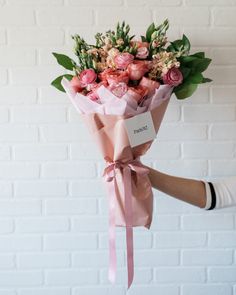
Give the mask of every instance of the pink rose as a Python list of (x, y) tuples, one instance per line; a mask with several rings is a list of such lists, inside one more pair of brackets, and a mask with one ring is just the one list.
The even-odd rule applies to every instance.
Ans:
[(72, 87), (75, 92), (81, 92), (83, 89), (84, 88), (81, 83), (78, 77), (76, 76), (74, 76), (70, 82), (71, 87)]
[(93, 69), (86, 69), (81, 72), (79, 77), (81, 84), (85, 87), (89, 84), (91, 84), (95, 82), (97, 78), (97, 75)]
[(174, 67), (170, 68), (167, 73), (163, 76), (163, 80), (164, 84), (167, 84), (173, 86), (177, 86), (183, 82), (183, 76), (181, 72), (178, 68)]
[(123, 53), (121, 53), (115, 56), (114, 60), (115, 64), (118, 69), (124, 69), (122, 70), (126, 69), (129, 64), (133, 61), (134, 57), (133, 55), (127, 52)]
[(140, 59), (144, 59), (147, 58), (148, 54), (149, 56), (149, 51), (147, 47), (139, 47), (137, 50), (136, 57)]
[(127, 92), (128, 88), (127, 84), (123, 82), (119, 82), (118, 84), (111, 84), (113, 85), (109, 86), (109, 90), (116, 96), (120, 98)]
[(128, 68), (127, 68), (129, 75), (129, 76), (131, 80), (137, 80), (141, 79), (144, 75), (146, 73), (149, 71), (149, 63), (148, 61), (134, 60), (133, 63), (129, 64)]
[(148, 95), (150, 95), (154, 94), (155, 90), (159, 88), (160, 87), (160, 83), (157, 81), (155, 81), (145, 77), (143, 77), (140, 82), (139, 85), (144, 86), (148, 88)]
[(129, 75), (128, 72), (120, 70), (117, 70), (107, 74), (106, 79), (109, 85), (113, 84), (117, 84), (121, 82), (128, 84), (129, 79)]

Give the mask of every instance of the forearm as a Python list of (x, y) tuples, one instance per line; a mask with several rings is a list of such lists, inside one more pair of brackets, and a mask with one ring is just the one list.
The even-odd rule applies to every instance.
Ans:
[(189, 179), (178, 177), (168, 175), (155, 170), (150, 168), (149, 178), (151, 182), (153, 188), (157, 189), (165, 193), (178, 199), (191, 204), (199, 207), (204, 208), (206, 204), (206, 195), (205, 186), (204, 182), (197, 180)]

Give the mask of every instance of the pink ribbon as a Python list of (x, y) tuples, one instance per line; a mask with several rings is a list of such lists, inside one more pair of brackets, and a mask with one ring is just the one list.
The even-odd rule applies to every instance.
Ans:
[(117, 266), (116, 255), (115, 230), (115, 199), (118, 195), (118, 186), (116, 176), (116, 170), (119, 169), (122, 173), (121, 173), (123, 180), (123, 192), (125, 199), (125, 213), (126, 235), (127, 262), (128, 274), (128, 290), (132, 283), (134, 275), (133, 243), (133, 232), (132, 209), (132, 192), (131, 171), (135, 171), (138, 175), (147, 175), (149, 171), (139, 160), (140, 159), (136, 159), (125, 163), (118, 161), (112, 162), (108, 162), (103, 175), (107, 184), (108, 188), (109, 200), (109, 273), (108, 277), (111, 282), (114, 283), (116, 278), (116, 270)]

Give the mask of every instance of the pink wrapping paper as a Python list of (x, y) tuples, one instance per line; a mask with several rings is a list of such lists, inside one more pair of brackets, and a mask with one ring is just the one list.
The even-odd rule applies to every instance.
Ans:
[[(107, 164), (107, 168), (105, 168), (104, 175), (107, 182), (109, 197), (109, 209), (110, 213), (109, 222), (109, 241), (110, 255), (109, 278), (111, 282), (115, 282), (116, 272), (115, 235), (115, 226), (126, 226), (127, 259), (128, 275), (128, 288), (132, 285), (134, 273), (133, 248), (133, 232), (132, 227), (137, 226), (144, 226), (149, 229), (152, 220), (153, 204), (153, 195), (147, 169), (139, 162), (139, 158), (147, 152), (151, 145), (152, 141), (147, 142), (138, 146), (131, 148), (124, 124), (125, 116), (94, 114), (83, 114), (82, 117), (85, 123), (90, 130)], [(166, 99), (151, 111), (153, 121), (156, 132), (158, 131), (168, 104), (169, 99)]]
[[(151, 145), (152, 141), (140, 145), (133, 148), (130, 147), (128, 136), (124, 125), (124, 121), (128, 116), (105, 115), (99, 114), (81, 114), (83, 120), (88, 128), (89, 128), (96, 143), (102, 153), (104, 160), (109, 163), (117, 162), (126, 163), (139, 158), (147, 152)], [(152, 191), (148, 175), (138, 175), (132, 170), (132, 206), (133, 210), (132, 217), (132, 226), (144, 226), (148, 228), (150, 227), (152, 219), (152, 206), (153, 200), (152, 195)], [(124, 215), (124, 195), (122, 195), (122, 189), (123, 185), (122, 176), (122, 169), (117, 169), (118, 195), (116, 200), (115, 198), (116, 218), (116, 226), (125, 226), (126, 223)], [(157, 133), (160, 126), (169, 101), (169, 99), (165, 99), (161, 104), (151, 111), (155, 129)]]
[(131, 148), (124, 122), (128, 118), (138, 115), (146, 111), (150, 111), (156, 133), (158, 132), (172, 93), (172, 87), (163, 84), (154, 94), (145, 101), (141, 108), (128, 96), (119, 99), (113, 95), (104, 87), (100, 87), (99, 92), (101, 100), (101, 104), (92, 101), (80, 94), (74, 93), (69, 86), (68, 81), (63, 81), (63, 85), (73, 104), (80, 113), (83, 120), (90, 131), (105, 160), (106, 164), (104, 171), (104, 178), (108, 193), (109, 209), (109, 278), (111, 282), (115, 282), (116, 274), (116, 262), (115, 229), (116, 226), (126, 227), (127, 264), (128, 272), (128, 288), (132, 285), (134, 273), (133, 248), (133, 227), (139, 226), (143, 226), (149, 229), (152, 221), (153, 203), (153, 197), (151, 185), (148, 175), (149, 169), (140, 162), (140, 157), (146, 153), (150, 147), (153, 141), (149, 141), (145, 143)]

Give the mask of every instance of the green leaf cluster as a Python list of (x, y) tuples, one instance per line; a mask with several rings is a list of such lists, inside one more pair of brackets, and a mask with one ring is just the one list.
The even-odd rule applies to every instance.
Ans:
[[(134, 54), (136, 53), (137, 49), (134, 45), (134, 47), (130, 46), (130, 42), (134, 37), (135, 35), (130, 36), (129, 34), (130, 30), (130, 26), (123, 21), (120, 25), (119, 21), (114, 32), (110, 30), (106, 32), (105, 36), (102, 35), (102, 34), (98, 37), (100, 37), (100, 44), (102, 39), (102, 43), (106, 37), (110, 39), (112, 43), (112, 46), (116, 48), (121, 52), (128, 52)], [(105, 45), (105, 43), (102, 44)], [(96, 38), (97, 34), (95, 37)]]
[(174, 92), (177, 98), (180, 99), (184, 99), (190, 96), (194, 93), (198, 86), (198, 84), (209, 82), (213, 81), (209, 78), (205, 78), (202, 73), (203, 72), (207, 69), (211, 61), (212, 60), (206, 57), (204, 52), (197, 52), (197, 53), (190, 55), (184, 56), (180, 56), (178, 59), (180, 63), (180, 68), (179, 68), (183, 75), (183, 83), (180, 85), (174, 88)]
[(167, 40), (166, 33), (169, 27), (169, 22), (167, 18), (163, 23), (157, 26), (153, 23), (149, 26), (146, 32), (146, 34), (145, 36), (141, 36), (142, 41), (145, 42), (149, 42), (149, 59), (152, 59), (152, 55), (154, 55), (159, 52), (166, 49), (164, 49), (164, 48), (167, 42)]
[(73, 39), (75, 43), (74, 48), (74, 52), (78, 59), (79, 63), (79, 67), (77, 67), (77, 69), (79, 72), (85, 69), (94, 68), (92, 69), (96, 70), (94, 64), (94, 58), (91, 53), (90, 55), (88, 52), (88, 50), (94, 48), (94, 46), (92, 45), (87, 44), (86, 41), (77, 34), (71, 37)]
[(179, 39), (172, 42), (170, 42), (170, 44), (167, 48), (166, 50), (169, 52), (171, 52), (178, 53), (179, 57), (181, 55), (188, 55), (191, 47), (189, 39), (184, 35), (183, 35), (182, 39)]
[(141, 36), (141, 38), (147, 42), (151, 42), (157, 38), (158, 38), (162, 37), (166, 35), (166, 31), (167, 31), (169, 27), (169, 22), (167, 18), (163, 23), (157, 26), (153, 23), (149, 26), (146, 32), (146, 36)]
[[(75, 61), (73, 60), (69, 57), (63, 54), (61, 54), (53, 52), (52, 54), (56, 59), (59, 65), (60, 65), (66, 69), (67, 70), (73, 71), (75, 69), (76, 65)], [(65, 74), (58, 77), (51, 82), (51, 85), (58, 89), (59, 90), (63, 92), (66, 92), (61, 84), (62, 78), (64, 77), (69, 80), (71, 80), (73, 77), (74, 76), (69, 74)]]

